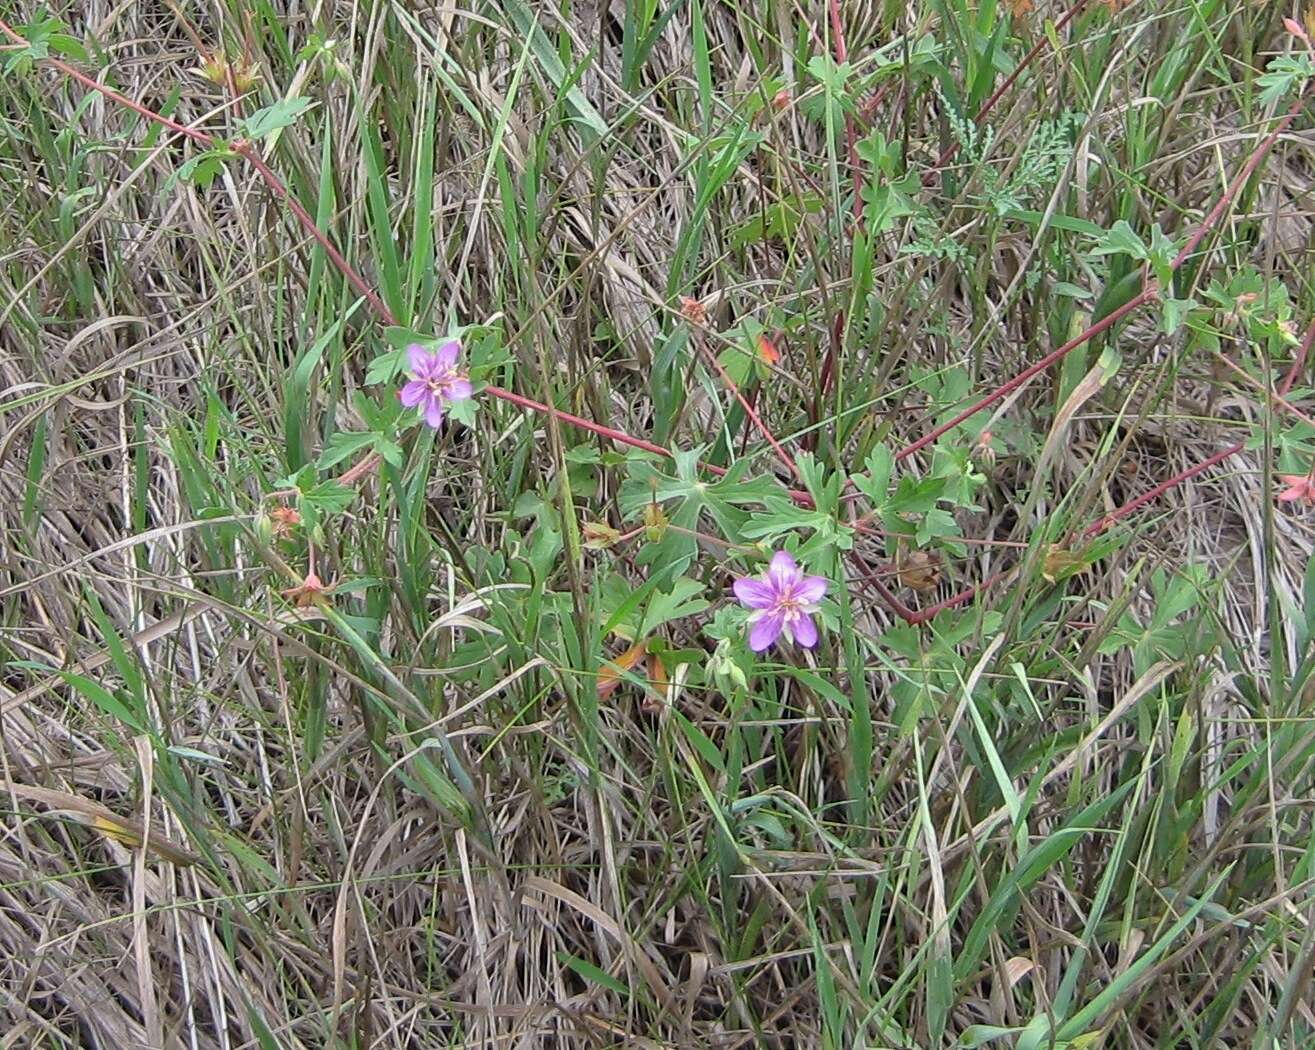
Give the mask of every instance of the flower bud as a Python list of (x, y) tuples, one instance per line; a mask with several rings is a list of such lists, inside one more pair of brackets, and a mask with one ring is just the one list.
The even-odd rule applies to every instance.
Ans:
[(261, 513), (256, 518), (254, 524), (254, 530), (256, 537), (260, 544), (264, 545), (268, 545), (272, 542), (274, 533), (274, 524), (270, 517), (265, 513)]
[(736, 689), (747, 688), (747, 678), (742, 670), (731, 654), (731, 643), (729, 639), (722, 639), (708, 659), (707, 667), (712, 676), (722, 683), (722, 688), (726, 689), (728, 685)]
[(659, 504), (651, 503), (646, 506), (644, 513), (645, 534), (648, 541), (653, 542), (660, 542), (665, 535), (669, 520)]
[(995, 465), (997, 455), (992, 443), (994, 434), (989, 430), (983, 430), (977, 440), (971, 454), (972, 461), (987, 472)]
[(619, 539), (621, 534), (618, 530), (603, 523), (593, 522), (585, 522), (582, 526), (582, 533), (584, 537), (584, 547), (593, 550), (601, 550), (613, 546)]

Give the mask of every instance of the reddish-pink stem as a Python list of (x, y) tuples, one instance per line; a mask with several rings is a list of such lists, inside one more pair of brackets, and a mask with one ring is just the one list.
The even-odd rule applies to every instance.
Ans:
[(236, 143), (233, 148), (253, 165), (275, 194), (285, 202), (303, 227), (323, 249), (332, 263), (366, 300), (378, 316), (390, 325), (397, 325), (398, 321), (377, 293), (345, 259), (327, 235), (322, 232), (309, 214), (248, 143)]
[[(1170, 478), (1097, 520), (1082, 531), (1084, 537), (1093, 536), (1134, 513), (1172, 489), (1243, 450), (1246, 442), (1237, 442)], [(1304, 368), (1311, 350), (1315, 343), (1315, 317), (1308, 326), (1293, 362), (1278, 387), (1280, 397), (1287, 394)], [(943, 610), (968, 601), (981, 591), (1003, 577), (1005, 573), (998, 573), (976, 585), (937, 604), (915, 613), (910, 623), (920, 623), (930, 619)], [(1286, 403), (1280, 400), (1279, 405), (1286, 408)]]
[[(367, 281), (355, 270), (273, 171), (248, 143), (233, 143), (232, 148), (253, 166), (275, 194), (286, 203), (298, 221), (325, 251), (331, 262), (367, 301), (374, 312), (387, 324), (396, 325), (397, 319)], [(545, 415), (552, 415), (564, 422), (615, 441), (669, 458), (672, 453), (658, 445), (551, 407), (542, 403), (494, 386), (483, 388), (490, 396)], [(89, 77), (61, 60), (52, 58), (45, 61), (65, 75), (146, 118), (207, 147), (214, 147), (217, 140), (209, 134), (188, 127), (150, 109)], [(355, 481), (369, 472), (378, 462), (378, 456), (368, 456), (341, 475), (344, 481)], [(26, 41), (1, 19), (0, 30), (19, 42)], [(724, 473), (724, 469), (709, 467), (715, 473)]]
[[(1000, 387), (968, 409), (900, 451), (895, 459), (904, 459), (1009, 393), (1158, 294), (1153, 282), (1128, 303)], [(328, 258), (385, 322), (396, 325), (398, 321), (365, 279), (352, 267), (249, 143), (236, 141), (230, 148), (251, 163), (277, 196), (286, 202), (299, 222), (325, 251)], [(1172, 262), (1171, 271), (1179, 269), (1218, 222), (1233, 199), (1296, 116), (1305, 100), (1304, 91), (1273, 131), (1257, 149)], [(663, 447), (491, 385), (484, 389), (490, 396), (557, 419), (610, 440), (668, 458), (673, 454)], [(115, 102), (181, 135), (213, 149), (217, 139), (156, 112), (102, 84), (60, 60), (48, 57), (45, 61), (69, 77)], [(1166, 481), (1088, 527), (1086, 534), (1098, 532), (1157, 498), (1165, 492), (1241, 450), (1245, 446), (1239, 442)], [(943, 610), (965, 602), (1006, 574), (997, 573), (971, 588), (923, 610), (911, 611), (875, 577), (870, 578), (884, 601), (908, 623), (924, 623)], [(980, 122), (1040, 52), (1044, 43), (1038, 41), (1015, 70), (986, 101), (976, 119)], [(855, 174), (855, 212), (861, 216), (862, 175), (858, 162), (852, 118), (845, 117), (851, 167)], [(838, 0), (828, 0), (838, 63), (848, 60)], [(1280, 387), (1280, 396), (1287, 393), (1304, 363), (1315, 336), (1314, 321), (1291, 370)], [(750, 416), (788, 466), (795, 466), (732, 381), (730, 386)], [(378, 457), (368, 456), (342, 475), (354, 481), (374, 468)], [(1086, 0), (1080, 0), (1055, 26), (1060, 30), (1082, 9)], [(958, 145), (953, 143), (938, 159), (933, 170), (941, 168), (957, 153)], [(0, 18), (0, 30), (23, 46), (28, 42)], [(806, 505), (813, 503), (806, 492), (791, 490), (790, 497)], [(726, 469), (705, 464), (710, 472), (724, 476)], [(715, 360), (724, 380), (730, 380)]]
[(1245, 446), (1245, 442), (1237, 442), (1199, 462), (1186, 470), (1158, 484), (1146, 492), (1122, 505), (1114, 511), (1083, 529), (1083, 536), (1095, 535), (1153, 501), (1166, 492), (1242, 450)]
[[(1245, 442), (1238, 442), (1170, 478), (1104, 516), (1084, 530), (1084, 535), (1093, 535), (1126, 517), (1171, 489), (1237, 453), (1245, 447)], [(1278, 405), (1298, 415), (1282, 398), (1289, 391), (1304, 367), (1315, 340), (1315, 318), (1312, 318), (1292, 363), (1278, 387)]]
[[(930, 444), (942, 435), (1014, 391), (1036, 375), (1158, 295), (1159, 290), (1153, 280), (1136, 296), (1121, 307), (958, 414), (948, 422), (937, 427), (896, 453), (895, 460), (902, 460)], [(1228, 205), (1249, 179), (1296, 116), (1304, 103), (1306, 94), (1303, 90), (1274, 129), (1256, 148), (1239, 174), (1204, 218), (1170, 265), (1170, 270), (1176, 272), (1222, 217)]]
[[(845, 131), (848, 157), (853, 178), (854, 190), (853, 210), (856, 222), (861, 222), (863, 206), (863, 189), (864, 179), (857, 149), (857, 137), (852, 115), (846, 111), (845, 120)], [(832, 31), (834, 53), (837, 64), (844, 65), (848, 57), (839, 0), (829, 0), (828, 7)]]
[(705, 359), (717, 373), (724, 384), (737, 400), (748, 417), (774, 451), (781, 461), (796, 479), (802, 480), (799, 470), (793, 459), (780, 443), (758, 413), (754, 405), (744, 395), (737, 384), (717, 358), (706, 345), (701, 331), (694, 330), (693, 334), (696, 347)]
[(1015, 390), (1074, 350), (1107, 329), (1157, 295), (1158, 291), (1153, 282), (1127, 303), (1035, 363), (947, 422), (933, 429), (895, 454), (897, 461), (908, 457), (930, 444), (946, 433)]
[[(654, 443), (630, 435), (622, 431), (599, 424), (548, 405), (492, 385), (483, 387), (482, 392), (490, 396), (540, 414), (552, 416), (560, 421), (609, 439), (617, 443), (634, 447), (667, 458), (673, 456), (670, 451)], [(716, 473), (725, 473), (724, 469), (708, 465), (706, 469)]]
[[(229, 143), (230, 148), (252, 164), (278, 197), (284, 200), (302, 225), (324, 250), (333, 263), (370, 304), (377, 314), (391, 324), (397, 323), (375, 291), (347, 262), (330, 240), (316, 225), (314, 221), (248, 142)], [(214, 148), (218, 143), (214, 136), (179, 123), (129, 98), (88, 76), (59, 59), (47, 58), (46, 62), (67, 76), (140, 115), (209, 148)], [(25, 39), (0, 19), (0, 30), (19, 42)]]
[(965, 603), (973, 599), (978, 593), (1006, 577), (1008, 573), (1004, 571), (995, 573), (971, 587), (933, 605), (917, 611), (906, 620), (911, 624), (916, 625), (930, 621), (942, 611)]

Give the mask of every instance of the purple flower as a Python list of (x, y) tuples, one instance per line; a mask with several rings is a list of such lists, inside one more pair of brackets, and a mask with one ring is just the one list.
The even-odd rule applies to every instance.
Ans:
[(750, 610), (749, 648), (755, 652), (767, 650), (783, 632), (787, 640), (808, 648), (815, 646), (818, 640), (818, 631), (812, 615), (818, 611), (818, 603), (828, 589), (828, 579), (820, 576), (805, 576), (791, 555), (779, 550), (773, 556), (766, 572), (759, 578), (744, 577), (734, 581), (733, 590), (740, 602)]
[(413, 343), (407, 349), (411, 379), (400, 391), (400, 401), (407, 407), (420, 407), (423, 418), (429, 426), (436, 429), (441, 425), (445, 404), (471, 397), (473, 390), (471, 383), (456, 367), (461, 348), (459, 341), (449, 340), (432, 353)]

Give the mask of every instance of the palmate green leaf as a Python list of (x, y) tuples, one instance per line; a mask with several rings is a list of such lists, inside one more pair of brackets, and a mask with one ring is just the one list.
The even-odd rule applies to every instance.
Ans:
[(317, 462), (318, 469), (327, 469), (363, 450), (374, 446), (378, 435), (369, 431), (360, 432), (338, 431), (330, 437)]
[(334, 480), (327, 480), (301, 489), (297, 498), (297, 509), (308, 529), (314, 529), (322, 520), (324, 516), (341, 513), (347, 509), (356, 498), (356, 491)]
[[(800, 507), (789, 500), (777, 495), (770, 500), (768, 511), (754, 514), (741, 530), (741, 536), (746, 540), (752, 541), (762, 539), (770, 540), (802, 530), (823, 532), (835, 527), (834, 519), (826, 514)], [(844, 530), (849, 533), (852, 547), (852, 530)]]
[(314, 104), (314, 100), (306, 97), (284, 99), (257, 111), (242, 120), (239, 125), (243, 136), (249, 139), (261, 139), (275, 132), (291, 125)]
[(668, 592), (655, 591), (649, 601), (641, 622), (639, 636), (643, 638), (665, 624), (704, 611), (711, 603), (703, 598), (704, 585), (699, 581), (686, 577), (679, 577)]
[(630, 478), (623, 484), (619, 496), (620, 508), (625, 519), (638, 518), (651, 502), (659, 503), (674, 529), (668, 529), (662, 539), (646, 546), (637, 557), (638, 564), (658, 566), (657, 579), (670, 581), (681, 575), (697, 555), (697, 539), (677, 529), (697, 530), (706, 517), (719, 536), (731, 542), (741, 542), (749, 514), (741, 508), (754, 505), (766, 506), (780, 490), (770, 478), (745, 479), (751, 465), (746, 461), (739, 461), (720, 479), (704, 480), (699, 476), (698, 463), (703, 447), (673, 454), (673, 475), (664, 472), (652, 461), (636, 457), (631, 460)]
[(1261, 106), (1265, 107), (1281, 101), (1287, 95), (1300, 88), (1304, 81), (1315, 74), (1315, 62), (1307, 55), (1277, 57), (1271, 62), (1266, 72), (1257, 79), (1256, 83), (1261, 89), (1258, 101)]
[[(794, 457), (800, 477), (813, 502), (813, 509), (801, 507), (778, 491), (768, 502), (766, 513), (755, 513), (741, 531), (746, 539), (771, 539), (804, 531), (814, 533), (796, 553), (801, 560), (810, 564), (813, 569), (827, 575), (834, 575), (837, 570), (835, 558), (837, 551), (853, 549), (854, 529), (840, 523), (839, 500), (846, 478), (841, 472), (830, 470), (811, 453), (803, 452)], [(817, 561), (815, 556), (829, 552), (829, 556)]]
[(1118, 220), (1111, 228), (1102, 235), (1097, 245), (1090, 250), (1090, 254), (1094, 256), (1117, 254), (1127, 255), (1135, 259), (1146, 259), (1149, 255), (1149, 250), (1146, 244), (1126, 220)]
[(87, 59), (87, 52), (78, 40), (64, 31), (67, 27), (57, 18), (44, 18), (18, 27), (17, 33), (28, 41), (27, 46), (15, 48), (3, 66), (6, 73), (14, 72), (25, 74), (30, 71), (34, 63), (49, 57), (53, 53), (83, 61)]
[(788, 197), (779, 202), (769, 205), (741, 224), (730, 231), (729, 239), (734, 247), (741, 248), (751, 243), (775, 240), (788, 243), (797, 233), (807, 216), (820, 213), (826, 204), (823, 197), (812, 192)]
[(226, 148), (207, 150), (188, 159), (178, 169), (176, 178), (204, 188), (208, 187), (223, 169), (225, 161), (235, 154)]

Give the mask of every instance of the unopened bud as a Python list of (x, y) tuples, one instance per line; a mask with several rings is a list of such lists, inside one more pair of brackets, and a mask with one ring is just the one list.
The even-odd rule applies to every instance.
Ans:
[(267, 545), (271, 543), (274, 535), (274, 523), (267, 514), (261, 513), (256, 518), (254, 524), (254, 531), (258, 541), (263, 545)]
[(670, 521), (658, 503), (649, 503), (645, 509), (644, 516), (645, 534), (648, 541), (653, 542), (660, 542), (664, 536)]
[(619, 539), (621, 534), (618, 530), (603, 523), (593, 522), (587, 522), (582, 525), (582, 532), (584, 539), (584, 547), (588, 549), (597, 550), (605, 549), (615, 544)]
[(747, 679), (743, 671), (733, 657), (731, 653), (731, 643), (729, 639), (722, 639), (708, 659), (707, 668), (714, 678), (740, 689), (747, 688)]

